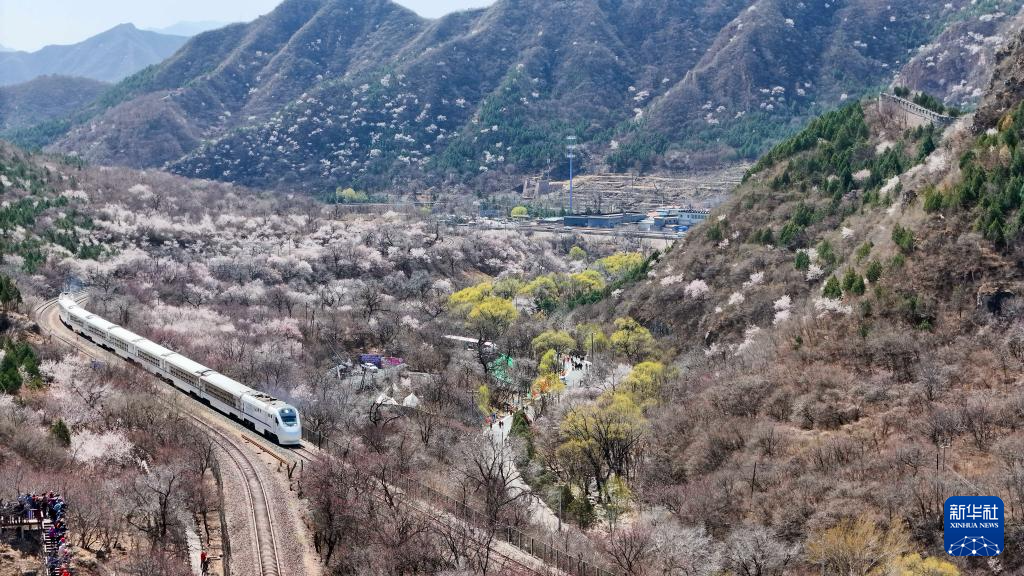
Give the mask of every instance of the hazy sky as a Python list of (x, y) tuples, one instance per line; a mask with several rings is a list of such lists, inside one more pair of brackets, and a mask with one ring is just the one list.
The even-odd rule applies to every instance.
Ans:
[[(163, 28), (182, 21), (247, 21), (272, 10), (281, 0), (0, 0), (0, 45), (22, 50), (35, 50), (47, 44), (68, 44), (78, 42), (121, 23), (130, 22), (141, 28)], [(394, 0), (428, 17), (436, 17), (456, 10), (489, 5), (495, 0)]]

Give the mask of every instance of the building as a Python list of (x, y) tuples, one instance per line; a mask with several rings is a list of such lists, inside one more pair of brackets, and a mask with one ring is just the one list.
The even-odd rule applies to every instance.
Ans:
[(524, 180), (522, 191), (522, 199), (537, 199), (552, 192), (558, 185), (554, 183), (538, 178), (528, 178)]
[(656, 209), (640, 222), (640, 229), (647, 231), (659, 231), (667, 229), (678, 231), (684, 231), (706, 220), (710, 214), (710, 210), (690, 207), (685, 208), (677, 207), (666, 207)]
[(644, 219), (644, 215), (637, 213), (620, 213), (616, 214), (573, 215), (568, 215), (563, 218), (563, 222), (565, 226), (572, 227), (606, 228), (614, 228), (624, 224), (640, 222)]

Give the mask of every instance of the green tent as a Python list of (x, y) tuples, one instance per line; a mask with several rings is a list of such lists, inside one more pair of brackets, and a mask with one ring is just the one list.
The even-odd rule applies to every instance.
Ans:
[(514, 366), (515, 360), (508, 355), (502, 354), (488, 365), (489, 372), (495, 379), (507, 386), (513, 385), (513, 379), (510, 373)]

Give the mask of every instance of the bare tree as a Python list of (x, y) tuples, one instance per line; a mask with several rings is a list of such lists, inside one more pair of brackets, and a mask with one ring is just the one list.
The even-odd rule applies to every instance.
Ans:
[(125, 517), (129, 524), (143, 532), (154, 546), (160, 543), (174, 542), (170, 536), (177, 520), (173, 512), (174, 504), (178, 502), (182, 492), (183, 469), (168, 465), (153, 466), (149, 473), (139, 476), (132, 486), (129, 496), (133, 504), (131, 512)]
[(602, 547), (609, 557), (629, 576), (644, 576), (651, 573), (650, 570), (656, 549), (656, 544), (652, 528), (645, 523), (637, 523), (609, 534), (602, 542)]
[(521, 478), (509, 451), (510, 447), (503, 445), (501, 440), (487, 434), (481, 441), (468, 444), (469, 453), (464, 457), (470, 468), (465, 472), (466, 489), (483, 501), (485, 518), (487, 525), (478, 560), (485, 574), (490, 561), (490, 548), (498, 530), (513, 505), (525, 497), (529, 492), (511, 489)]
[(356, 296), (356, 300), (366, 320), (370, 320), (374, 315), (385, 309), (386, 300), (386, 296), (378, 282), (366, 282), (359, 290)]
[(778, 539), (771, 531), (761, 526), (743, 526), (736, 529), (729, 535), (725, 549), (726, 563), (738, 576), (781, 576), (795, 560), (799, 549)]
[(424, 447), (429, 447), (431, 441), (437, 428), (440, 424), (440, 417), (436, 414), (427, 410), (412, 410), (412, 416), (413, 420), (416, 424), (420, 440)]

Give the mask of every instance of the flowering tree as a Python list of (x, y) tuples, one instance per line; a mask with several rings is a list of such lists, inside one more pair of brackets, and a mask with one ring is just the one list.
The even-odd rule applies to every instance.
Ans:
[(616, 331), (610, 336), (610, 344), (615, 351), (632, 362), (639, 362), (654, 352), (654, 338), (648, 330), (633, 319), (628, 317), (615, 319)]

